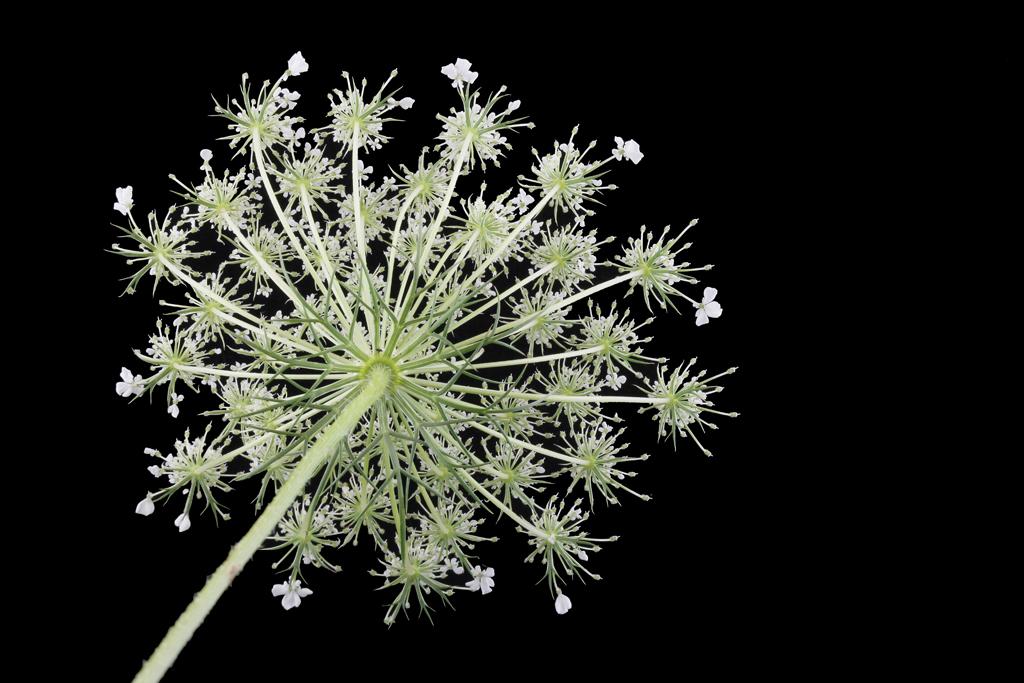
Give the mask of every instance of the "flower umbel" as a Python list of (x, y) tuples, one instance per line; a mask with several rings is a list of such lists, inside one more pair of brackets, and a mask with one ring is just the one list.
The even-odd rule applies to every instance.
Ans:
[(502, 88), (484, 95), (470, 61), (459, 59), (440, 70), (454, 88), (455, 104), (441, 120), (436, 146), (407, 167), (369, 158), (388, 144), (414, 99), (398, 96), (395, 71), (375, 90), (349, 76), (332, 95), (324, 124), (307, 132), (296, 113), (301, 95), (287, 87), (310, 67), (297, 52), (275, 82), (264, 81), (256, 93), (245, 75), (240, 97), (214, 109), (226, 122), (236, 168), (213, 168), (221, 153), (203, 149), (196, 179), (178, 182), (185, 205), (137, 216), (130, 186), (114, 192), (123, 240), (111, 248), (132, 266), (127, 293), (147, 278), (172, 284), (180, 303), (167, 302), (145, 349), (133, 351), (140, 374), (123, 367), (114, 391), (127, 399), (164, 389), (168, 415), (186, 421), (195, 404), (186, 394), (208, 392), (218, 404), (198, 438), (185, 431), (168, 455), (149, 447), (150, 472), (160, 483), (135, 506), (146, 517), (164, 503), (177, 501), (174, 524), (183, 533), (209, 513), (215, 521), (229, 516), (222, 500), (242, 480), (258, 481), (257, 518), (183, 615), (141, 671), (138, 680), (159, 680), (238, 571), (263, 547), (275, 555), (274, 568), (284, 576), (270, 591), (288, 611), (313, 594), (305, 583), (338, 569), (345, 545), (368, 544), (381, 558), (377, 575), (392, 598), (383, 618), (389, 624), (415, 604), (423, 615), (461, 592), (491, 593), (496, 570), (482, 561), (504, 523), (524, 534), (528, 562), (538, 561), (559, 615), (573, 607), (562, 589), (569, 581), (601, 578), (590, 568), (594, 554), (616, 537), (595, 538), (586, 529), (591, 512), (625, 494), (647, 499), (628, 482), (647, 455), (630, 455), (618, 413), (633, 408), (653, 414), (658, 436), (689, 437), (706, 453), (699, 437), (719, 412), (710, 400), (726, 372), (708, 378), (691, 363), (672, 371), (643, 348), (650, 342), (623, 303), (603, 309), (593, 298), (609, 289), (639, 290), (647, 308), (675, 309), (679, 298), (692, 302), (699, 326), (722, 314), (715, 289), (692, 290), (709, 266), (693, 267), (680, 259), (687, 229), (652, 235), (643, 227), (612, 262), (601, 252), (613, 238), (592, 222), (602, 194), (615, 189), (602, 176), (634, 167), (609, 162), (644, 158), (636, 141), (620, 139), (604, 159), (593, 142), (577, 147), (575, 129), (514, 186), (495, 192), (470, 184), (472, 172), (497, 164), (512, 145), (508, 135), (532, 127)]

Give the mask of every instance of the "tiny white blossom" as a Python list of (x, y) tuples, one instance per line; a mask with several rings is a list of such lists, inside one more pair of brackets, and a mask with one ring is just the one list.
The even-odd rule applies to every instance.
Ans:
[(625, 143), (624, 152), (627, 158), (635, 164), (638, 164), (645, 155), (640, 151), (639, 145), (634, 140), (630, 140)]
[(623, 375), (619, 375), (611, 373), (606, 376), (606, 381), (611, 389), (616, 390), (620, 389), (624, 384), (627, 378)]
[(167, 411), (172, 417), (176, 418), (179, 416), (180, 412), (178, 405), (182, 400), (183, 396), (179, 394), (173, 394), (172, 396), (171, 403), (168, 407)]
[(399, 106), (403, 109), (407, 110), (411, 108), (415, 102), (414, 98), (410, 97), (406, 97), (399, 101)]
[(444, 66), (441, 70), (442, 74), (452, 79), (452, 86), (457, 88), (460, 83), (465, 82), (471, 84), (476, 80), (478, 73), (470, 70), (472, 63), (464, 59), (458, 58), (455, 63)]
[(151, 498), (151, 494), (147, 494), (147, 496), (138, 503), (135, 509), (135, 513), (145, 516), (151, 515), (155, 511), (155, 506)]
[(200, 154), (201, 158), (206, 162), (212, 161), (213, 154), (211, 150), (207, 149), (201, 149)]
[(612, 151), (613, 157), (617, 160), (628, 159), (637, 165), (644, 156), (640, 151), (639, 145), (634, 140), (624, 141), (623, 138), (615, 136), (616, 148)]
[(505, 113), (508, 114), (513, 112), (519, 109), (521, 105), (521, 101), (517, 99), (510, 102), (507, 108)]
[(183, 513), (175, 519), (174, 524), (178, 529), (179, 533), (187, 531), (191, 526), (191, 522), (189, 517), (187, 513)]
[(308, 70), (308, 64), (300, 52), (296, 52), (288, 61), (288, 70), (291, 75), (300, 75)]
[(572, 608), (572, 603), (569, 597), (560, 592), (555, 601), (555, 606), (556, 612), (560, 615), (566, 614)]
[(133, 395), (137, 396), (142, 394), (144, 390), (144, 383), (141, 375), (134, 375), (126, 368), (122, 367), (120, 376), (122, 381), (116, 383), (115, 390), (118, 395), (124, 397), (128, 397)]
[(714, 300), (717, 294), (717, 289), (710, 287), (704, 289), (702, 304), (695, 304), (696, 312), (696, 325), (701, 326), (707, 324), (710, 318), (717, 318), (721, 316), (722, 312), (722, 308), (720, 304)]
[(133, 190), (131, 185), (123, 188), (117, 188), (115, 192), (117, 200), (112, 207), (123, 215), (127, 215), (133, 206)]
[(446, 560), (445, 565), (447, 569), (457, 575), (460, 575), (464, 573), (464, 569), (460, 561), (457, 558), (453, 557)]
[(272, 586), (272, 595), (276, 597), (282, 597), (282, 605), (285, 610), (289, 610), (300, 605), (302, 599), (314, 593), (311, 589), (301, 587), (301, 579), (290, 583), (286, 582)]
[(475, 578), (465, 584), (471, 591), (479, 591), (485, 595), (491, 592), (495, 584), (493, 577), (495, 574), (494, 568), (488, 567), (482, 570), (479, 566), (475, 566), (471, 571), (471, 575)]

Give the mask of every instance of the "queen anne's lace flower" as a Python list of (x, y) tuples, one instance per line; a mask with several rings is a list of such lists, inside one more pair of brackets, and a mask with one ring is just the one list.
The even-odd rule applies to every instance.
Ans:
[[(495, 571), (484, 564), (501, 517), (522, 533), (531, 565), (543, 576), (560, 615), (573, 606), (563, 589), (569, 581), (597, 579), (598, 551), (616, 537), (594, 537), (588, 529), (590, 513), (624, 494), (647, 499), (631, 485), (635, 467), (647, 455), (630, 455), (620, 411), (630, 407), (652, 416), (658, 437), (702, 438), (720, 412), (713, 402), (722, 373), (708, 377), (691, 362), (678, 368), (644, 351), (649, 342), (622, 297), (637, 291), (648, 308), (675, 309), (681, 299), (695, 305), (698, 325), (721, 314), (714, 287), (693, 298), (706, 269), (683, 260), (687, 228), (651, 234), (644, 227), (614, 255), (602, 254), (612, 237), (594, 216), (613, 186), (605, 177), (617, 159), (642, 160), (639, 143), (619, 138), (609, 155), (572, 134), (551, 146), (513, 186), (491, 190), (472, 173), (499, 164), (518, 134), (532, 127), (503, 88), (484, 94), (470, 62), (461, 58), (441, 69), (455, 89), (453, 107), (440, 118), (436, 141), (413, 164), (392, 166), (372, 156), (389, 141), (415, 99), (400, 95), (394, 71), (377, 88), (344, 72), (322, 123), (312, 125), (298, 114), (310, 99), (284, 84), (309, 69), (301, 53), (294, 54), (278, 79), (255, 86), (244, 75), (240, 95), (213, 109), (226, 123), (230, 156), (203, 149), (196, 178), (176, 181), (182, 202), (159, 215), (135, 210), (130, 186), (116, 190), (122, 240), (110, 249), (131, 264), (126, 293), (168, 281), (181, 296), (160, 293), (165, 312), (143, 348), (132, 350), (141, 374), (123, 368), (114, 390), (126, 398), (165, 393), (167, 414), (180, 419), (184, 394), (209, 392), (214, 402), (202, 435), (178, 438), (169, 452), (147, 447), (148, 470), (158, 484), (135, 507), (142, 516), (169, 502), (181, 533), (208, 515), (226, 520), (225, 499), (239, 480), (253, 479), (258, 518), (187, 610), (189, 623), (199, 623), (237, 572), (261, 546), (274, 553), (273, 567), (285, 576), (271, 591), (290, 610), (311, 594), (305, 583), (330, 570), (346, 546), (368, 545), (381, 560), (375, 572), (392, 599), (383, 617), (388, 624), (415, 606), (423, 615), (465, 591), (492, 592)], [(176, 655), (188, 634), (172, 629), (161, 651)], [(167, 655), (147, 662), (147, 681), (158, 677)], [(610, 308), (593, 304), (597, 295), (614, 297)]]

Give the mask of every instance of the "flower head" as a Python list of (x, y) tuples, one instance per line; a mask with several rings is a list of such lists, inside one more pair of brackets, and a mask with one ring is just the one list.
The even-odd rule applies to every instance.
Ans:
[[(127, 292), (169, 282), (155, 330), (133, 354), (142, 374), (123, 368), (114, 390), (125, 398), (163, 390), (168, 415), (181, 420), (185, 393), (209, 395), (205, 429), (194, 438), (187, 427), (170, 449), (146, 448), (148, 470), (158, 483), (135, 507), (145, 517), (167, 502), (180, 532), (211, 514), (215, 522), (229, 517), (225, 503), (238, 481), (253, 480), (257, 509), (277, 511), (272, 524), (258, 523), (237, 552), (267, 548), (287, 579), (271, 589), (288, 610), (312, 593), (303, 583), (337, 567), (335, 558), (349, 546), (366, 546), (380, 558), (374, 574), (390, 594), (385, 623), (416, 607), (424, 616), (462, 592), (491, 593), (496, 571), (486, 565), (500, 518), (515, 526), (524, 541), (526, 561), (545, 577), (559, 615), (572, 607), (562, 588), (570, 581), (597, 580), (598, 552), (616, 538), (597, 536), (589, 528), (591, 514), (625, 495), (647, 498), (631, 481), (646, 455), (631, 453), (621, 415), (628, 408), (651, 414), (658, 436), (702, 438), (716, 415), (717, 378), (648, 354), (642, 329), (651, 320), (634, 320), (624, 297), (635, 291), (650, 309), (674, 310), (681, 299), (694, 304), (699, 324), (722, 313), (711, 287), (698, 302), (691, 289), (703, 269), (683, 260), (685, 230), (651, 234), (644, 228), (615, 255), (605, 253), (613, 236), (596, 219), (616, 159), (641, 160), (637, 142), (617, 138), (615, 150), (604, 156), (574, 130), (549, 148), (516, 183), (491, 189), (476, 172), (503, 162), (515, 135), (531, 128), (503, 87), (487, 93), (464, 58), (441, 68), (454, 87), (451, 110), (437, 115), (436, 141), (407, 166), (373, 157), (400, 128), (398, 116), (415, 102), (401, 95), (394, 71), (377, 86), (345, 73), (318, 124), (295, 115), (301, 94), (282, 85), (309, 67), (297, 52), (279, 78), (254, 87), (244, 75), (240, 95), (213, 108), (226, 124), (225, 141), (237, 152), (222, 163), (206, 148), (193, 178), (176, 180), (180, 203), (137, 222), (130, 188), (118, 189), (115, 210), (127, 217), (114, 251), (129, 264)], [(597, 296), (615, 300), (609, 308), (594, 303)]]

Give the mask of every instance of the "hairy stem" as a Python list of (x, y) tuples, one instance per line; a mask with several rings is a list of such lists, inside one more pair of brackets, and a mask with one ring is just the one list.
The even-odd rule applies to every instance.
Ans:
[(369, 373), (363, 386), (340, 412), (336, 420), (324, 430), (319, 439), (306, 453), (271, 501), (246, 534), (232, 549), (225, 560), (208, 579), (205, 585), (173, 625), (134, 679), (135, 683), (154, 683), (160, 680), (232, 581), (275, 528), (291, 504), (305, 489), (306, 484), (319, 470), (344, 438), (349, 434), (360, 418), (387, 390), (391, 381), (391, 372), (386, 369), (375, 369)]

